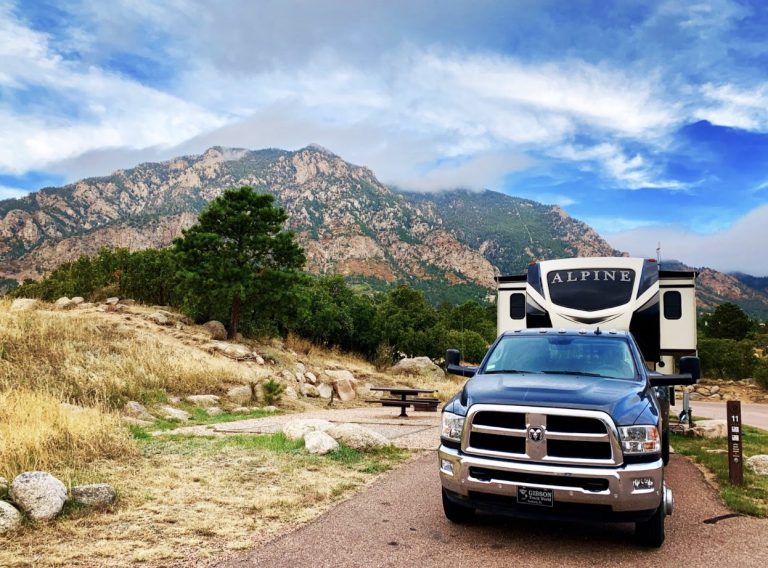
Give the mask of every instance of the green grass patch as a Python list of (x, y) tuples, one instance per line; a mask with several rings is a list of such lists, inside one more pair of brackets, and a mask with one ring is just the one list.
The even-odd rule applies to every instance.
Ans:
[(146, 430), (155, 431), (159, 431), (172, 430), (180, 427), (223, 423), (264, 417), (277, 415), (278, 413), (261, 410), (255, 410), (250, 412), (236, 413), (230, 413), (226, 412), (222, 414), (211, 416), (205, 409), (190, 405), (180, 404), (180, 408), (190, 413), (191, 417), (189, 421), (184, 422), (176, 420), (169, 420), (160, 418), (156, 419), (153, 425), (146, 428)]
[[(744, 465), (744, 484), (739, 487), (730, 484), (728, 459), (726, 438), (694, 438), (672, 433), (671, 444), (676, 452), (692, 458), (714, 474), (720, 489), (720, 495), (729, 507), (738, 512), (761, 517), (768, 517), (768, 476), (761, 476), (754, 473)], [(744, 458), (760, 454), (768, 454), (768, 432), (750, 427), (743, 427), (743, 450)]]

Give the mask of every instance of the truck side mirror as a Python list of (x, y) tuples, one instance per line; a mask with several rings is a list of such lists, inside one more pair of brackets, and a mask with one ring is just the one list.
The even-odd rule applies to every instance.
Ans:
[(477, 371), (477, 367), (460, 366), (460, 351), (455, 349), (448, 349), (445, 356), (446, 370), (449, 373), (465, 377), (471, 377), (475, 375)]
[(681, 357), (679, 365), (681, 374), (690, 374), (694, 382), (697, 383), (701, 375), (700, 364), (700, 358), (693, 356), (684, 356), (686, 357)]

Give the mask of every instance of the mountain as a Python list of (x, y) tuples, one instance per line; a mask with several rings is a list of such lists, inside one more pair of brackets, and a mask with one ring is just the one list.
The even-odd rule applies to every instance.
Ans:
[[(316, 273), (341, 273), (356, 281), (379, 289), (391, 283), (404, 282), (423, 289), (433, 301), (482, 297), (494, 288), (493, 275), (520, 273), (532, 259), (620, 254), (587, 225), (568, 216), (561, 208), (490, 191), (474, 192), (460, 190), (435, 193), (401, 193), (381, 183), (369, 169), (349, 163), (324, 148), (310, 146), (297, 151), (275, 149), (251, 150), (214, 147), (200, 155), (183, 156), (162, 163), (146, 163), (102, 177), (85, 179), (59, 188), (46, 188), (20, 199), (0, 201), (0, 279), (19, 280), (38, 277), (60, 264), (97, 251), (104, 246), (137, 249), (166, 246), (194, 222), (200, 209), (230, 186), (251, 185), (259, 191), (272, 194), (289, 215), (289, 224), (306, 250), (309, 270)], [(717, 288), (707, 298), (713, 301), (739, 294), (758, 305), (768, 306), (768, 296), (749, 289), (733, 277), (712, 271)]]
[(758, 277), (738, 272), (734, 272), (729, 275), (739, 280), (743, 284), (751, 288), (762, 292), (768, 294), (768, 277)]

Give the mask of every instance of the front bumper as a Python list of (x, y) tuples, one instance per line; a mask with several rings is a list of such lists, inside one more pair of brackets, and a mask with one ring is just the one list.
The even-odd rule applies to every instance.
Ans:
[[(662, 460), (639, 464), (629, 464), (617, 467), (590, 467), (558, 466), (508, 461), (466, 455), (457, 450), (441, 445), (439, 451), (440, 479), (448, 498), (474, 508), (496, 513), (506, 513), (518, 516), (561, 518), (587, 518), (592, 516), (600, 520), (630, 521), (644, 520), (652, 515), (663, 501), (666, 505), (667, 514), (671, 514), (672, 504), (671, 492), (664, 485)], [(553, 490), (554, 508), (516, 504), (517, 488), (522, 486), (533, 488), (544, 488)], [(638, 478), (652, 478), (653, 489), (635, 489), (633, 481)]]

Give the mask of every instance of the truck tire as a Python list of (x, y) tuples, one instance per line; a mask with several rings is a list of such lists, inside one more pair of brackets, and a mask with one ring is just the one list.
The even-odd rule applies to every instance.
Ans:
[(442, 502), (445, 516), (453, 523), (464, 524), (471, 521), (475, 515), (475, 509), (456, 503), (448, 498), (444, 489), (442, 491)]
[(657, 548), (661, 547), (665, 539), (665, 517), (664, 504), (662, 503), (651, 518), (645, 521), (635, 523), (635, 533), (636, 539), (639, 545), (650, 548)]
[(670, 438), (669, 429), (665, 429), (662, 433), (662, 443), (661, 448), (663, 463), (664, 466), (668, 465), (670, 457)]

